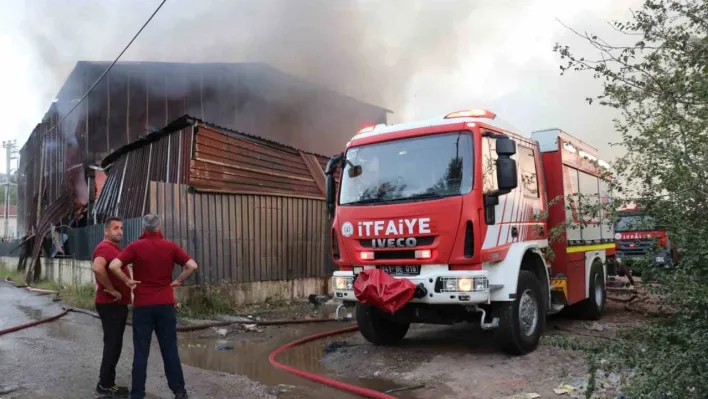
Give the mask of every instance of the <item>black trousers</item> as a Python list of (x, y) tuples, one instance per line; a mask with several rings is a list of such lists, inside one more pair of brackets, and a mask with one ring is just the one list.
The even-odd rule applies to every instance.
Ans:
[(128, 306), (117, 304), (96, 304), (96, 309), (101, 319), (103, 331), (103, 338), (104, 346), (99, 378), (99, 384), (104, 388), (108, 388), (115, 385), (116, 369), (122, 350), (123, 342), (123, 337), (126, 326), (128, 313)]

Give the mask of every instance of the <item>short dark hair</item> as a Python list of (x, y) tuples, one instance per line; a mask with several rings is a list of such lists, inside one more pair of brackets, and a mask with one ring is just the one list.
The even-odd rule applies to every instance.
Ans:
[(110, 217), (105, 220), (105, 228), (108, 228), (113, 221), (120, 222), (122, 223), (122, 219), (117, 217)]

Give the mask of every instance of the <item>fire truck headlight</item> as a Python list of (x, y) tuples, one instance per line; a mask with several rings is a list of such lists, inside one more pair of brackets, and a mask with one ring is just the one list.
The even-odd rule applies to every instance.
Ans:
[(457, 280), (454, 278), (448, 278), (443, 280), (444, 282), (444, 290), (447, 292), (452, 292), (457, 291)]
[(353, 277), (334, 277), (333, 280), (333, 286), (338, 290), (353, 290)]
[(488, 287), (488, 282), (487, 278), (481, 277), (483, 278), (474, 278), (474, 290), (477, 291), (485, 291)]
[(473, 290), (473, 279), (469, 278), (461, 278), (457, 280), (457, 282), (458, 290), (462, 292), (468, 292)]

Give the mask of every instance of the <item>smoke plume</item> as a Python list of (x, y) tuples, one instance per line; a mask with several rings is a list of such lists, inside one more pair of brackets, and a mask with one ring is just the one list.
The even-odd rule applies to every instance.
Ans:
[[(454, 1), (396, 0), (392, 1), (272, 0), (169, 0), (124, 56), (125, 61), (230, 62), (263, 61), (285, 72), (367, 102), (394, 110), (391, 121), (427, 117), (461, 108), (477, 106), (495, 107), (494, 111), (524, 131), (558, 126), (602, 149), (613, 138), (612, 112), (585, 105), (584, 98), (597, 93), (599, 88), (590, 77), (560, 77), (552, 48), (554, 41), (570, 37), (555, 20), (556, 16), (575, 26), (603, 27), (605, 20), (624, 16), (631, 1), (618, 5), (608, 0), (601, 0), (587, 6), (558, 0)], [(159, 4), (159, 0), (143, 1), (108, 0), (89, 2), (37, 0), (24, 7), (11, 2), (5, 7), (16, 20), (13, 29), (31, 62), (31, 77), (25, 85), (33, 93), (21, 118), (26, 130), (16, 133), (23, 142), (78, 60), (111, 61)]]

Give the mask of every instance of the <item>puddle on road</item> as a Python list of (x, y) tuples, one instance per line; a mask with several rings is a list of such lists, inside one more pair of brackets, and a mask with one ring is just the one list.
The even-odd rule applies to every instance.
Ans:
[[(291, 374), (276, 368), (269, 363), (268, 358), (272, 351), (289, 342), (312, 334), (342, 328), (341, 324), (327, 323), (322, 324), (295, 326), (263, 327), (274, 330), (261, 333), (233, 333), (225, 338), (180, 338), (179, 349), (182, 363), (204, 369), (242, 375), (271, 387), (276, 387), (283, 384), (297, 387), (291, 391), (278, 394), (282, 398), (353, 398), (359, 396), (352, 396)], [(324, 354), (324, 346), (328, 341), (345, 339), (345, 335), (320, 340), (293, 348), (279, 355), (277, 360), (284, 364), (355, 385), (382, 392), (389, 389), (402, 388), (402, 386), (391, 381), (372, 378), (342, 378), (328, 373), (325, 367), (319, 363)], [(414, 391), (391, 394), (399, 398), (414, 398)], [(265, 334), (264, 340), (259, 341), (258, 336), (250, 334)], [(218, 350), (220, 346), (234, 347), (228, 350)], [(244, 334), (249, 334), (245, 341)]]
[(29, 318), (34, 321), (41, 319), (43, 315), (42, 310), (37, 308), (30, 307), (22, 305), (16, 305), (16, 307), (20, 310)]

